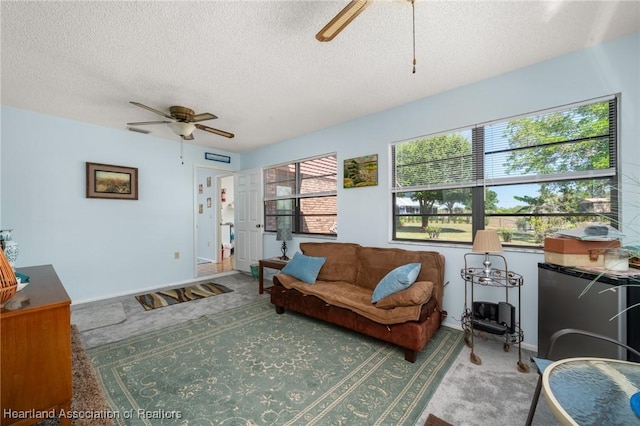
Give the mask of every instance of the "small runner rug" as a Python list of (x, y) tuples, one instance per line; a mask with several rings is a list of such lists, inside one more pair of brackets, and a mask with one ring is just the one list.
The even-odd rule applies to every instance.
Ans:
[(325, 425), (329, 424), (368, 425), (415, 425), (445, 374), (464, 345), (463, 332), (442, 326), (419, 354), (415, 363), (405, 362), (403, 349), (352, 331), (288, 311), (281, 315), (276, 314), (273, 306), (267, 299), (216, 314), (88, 350), (117, 424), (128, 425), (156, 424), (162, 418), (165, 424), (276, 425)]
[(145, 310), (151, 310), (193, 300), (214, 296), (234, 291), (220, 284), (210, 283), (203, 283), (187, 287), (167, 290), (141, 295), (135, 296), (139, 303), (143, 306)]

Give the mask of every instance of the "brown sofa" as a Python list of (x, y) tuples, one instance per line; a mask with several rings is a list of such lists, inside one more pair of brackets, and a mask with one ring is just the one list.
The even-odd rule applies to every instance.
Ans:
[[(287, 309), (342, 326), (397, 345), (405, 349), (405, 359), (414, 363), (417, 354), (426, 344), (439, 327), (446, 316), (446, 312), (442, 311), (443, 287), (445, 259), (440, 253), (428, 251), (413, 251), (391, 248), (365, 247), (351, 243), (322, 242), (318, 243), (300, 243), (300, 251), (307, 256), (327, 258), (320, 270), (315, 283), (309, 284), (281, 272), (273, 277), (274, 285), (271, 289), (271, 302), (275, 305), (277, 314), (282, 314)], [(376, 304), (371, 304), (371, 296), (376, 286), (385, 275), (397, 267), (414, 262), (421, 263), (421, 269), (415, 283), (408, 288), (383, 299)]]

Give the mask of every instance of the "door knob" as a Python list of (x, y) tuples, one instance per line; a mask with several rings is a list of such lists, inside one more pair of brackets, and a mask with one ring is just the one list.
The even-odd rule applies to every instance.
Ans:
[(260, 228), (263, 226), (260, 224), (256, 224), (256, 228)]

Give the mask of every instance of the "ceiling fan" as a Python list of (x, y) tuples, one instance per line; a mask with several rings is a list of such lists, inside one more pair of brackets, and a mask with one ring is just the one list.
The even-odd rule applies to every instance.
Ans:
[[(367, 7), (373, 0), (353, 0), (343, 9), (315, 35), (316, 39), (321, 42), (327, 42), (332, 40)], [(415, 0), (405, 0), (412, 5), (413, 23), (413, 72), (415, 75), (416, 69), (415, 46)]]
[(328, 24), (323, 27), (321, 31), (316, 34), (316, 40), (323, 42), (327, 42), (332, 40), (336, 36), (351, 22), (367, 7), (371, 0), (352, 0), (349, 4), (336, 15)]
[(195, 129), (199, 129), (210, 133), (229, 138), (233, 138), (234, 134), (207, 126), (200, 124), (198, 122), (219, 118), (212, 113), (204, 113), (196, 114), (192, 109), (181, 106), (170, 106), (168, 114), (164, 112), (134, 101), (130, 101), (131, 104), (150, 111), (169, 119), (169, 121), (165, 120), (157, 121), (135, 122), (127, 123), (128, 126), (139, 126), (161, 124), (167, 124), (176, 135), (180, 136), (184, 140), (193, 140), (194, 138), (192, 134)]

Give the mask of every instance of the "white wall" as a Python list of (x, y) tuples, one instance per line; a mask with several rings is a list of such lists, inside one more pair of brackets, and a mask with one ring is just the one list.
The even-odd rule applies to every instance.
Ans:
[[(238, 155), (184, 143), (184, 166), (180, 160), (180, 146), (179, 142), (57, 118), (7, 107), (2, 107), (1, 227), (14, 229), (13, 236), (20, 248), (17, 267), (52, 263), (74, 303), (141, 291), (191, 281), (194, 277), (194, 212), (196, 201), (194, 178), (194, 164), (213, 164), (204, 159), (204, 151), (212, 151), (232, 156), (231, 164), (218, 166), (231, 170), (239, 165)], [(85, 197), (85, 165), (86, 161), (135, 167), (139, 168), (139, 201), (90, 199)], [(174, 259), (174, 252), (180, 252), (180, 259)]]
[(235, 223), (234, 213), (235, 211), (235, 204), (234, 200), (235, 196), (234, 191), (234, 176), (227, 176), (222, 178), (221, 179), (221, 184), (220, 186), (226, 190), (226, 196), (225, 201), (220, 203), (221, 209), (221, 223)]
[[(450, 282), (445, 291), (444, 307), (449, 313), (446, 324), (458, 327), (464, 304), (464, 286), (460, 276), (464, 254), (470, 251), (470, 246), (395, 243), (391, 241), (391, 206), (389, 164), (390, 143), (488, 121), (621, 92), (620, 129), (622, 173), (639, 177), (640, 153), (640, 33), (629, 36), (431, 97), (290, 140), (242, 156), (242, 166), (247, 169), (270, 165), (336, 151), (339, 166), (345, 159), (372, 154), (379, 155), (379, 186), (351, 189), (338, 188), (338, 240), (383, 247), (389, 246), (418, 250), (439, 250), (447, 259), (446, 280)], [(537, 263), (544, 260), (541, 250), (508, 250), (505, 254), (510, 269), (524, 276), (522, 319), (526, 347), (537, 346)], [(264, 256), (277, 256), (279, 246), (273, 234), (264, 234)], [(638, 217), (637, 200), (623, 200), (623, 218)], [(291, 253), (295, 252), (301, 239), (297, 237), (291, 244)], [(343, 170), (339, 167), (339, 182)]]
[[(196, 204), (197, 210), (196, 215), (197, 229), (196, 244), (197, 250), (196, 255), (198, 259), (213, 261), (218, 261), (218, 252), (216, 240), (218, 231), (217, 205), (216, 207), (217, 198), (216, 177), (219, 172), (205, 167), (196, 167), (196, 187), (197, 191), (196, 200)], [(202, 207), (202, 213), (199, 212)]]

